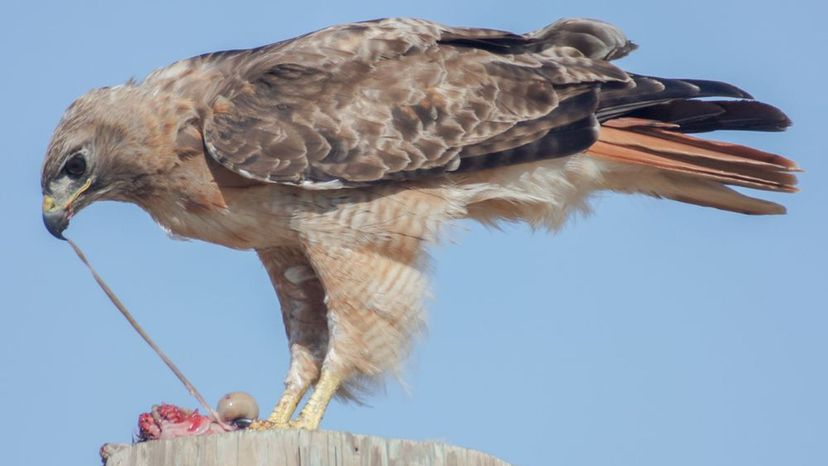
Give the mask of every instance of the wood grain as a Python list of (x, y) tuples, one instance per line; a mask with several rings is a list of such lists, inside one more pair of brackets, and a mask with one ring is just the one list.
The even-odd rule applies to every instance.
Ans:
[(215, 435), (146, 442), (132, 445), (106, 445), (103, 450), (106, 454), (105, 466), (329, 466), (510, 466), (506, 462), (480, 452), (437, 442), (404, 440), (359, 435), (343, 432), (287, 430), (263, 432), (246, 431)]

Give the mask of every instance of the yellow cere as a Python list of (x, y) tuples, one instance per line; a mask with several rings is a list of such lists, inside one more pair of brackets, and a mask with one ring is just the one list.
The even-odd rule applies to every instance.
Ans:
[(55, 204), (54, 199), (50, 196), (44, 196), (43, 199), (43, 211), (50, 211), (54, 209), (55, 208)]

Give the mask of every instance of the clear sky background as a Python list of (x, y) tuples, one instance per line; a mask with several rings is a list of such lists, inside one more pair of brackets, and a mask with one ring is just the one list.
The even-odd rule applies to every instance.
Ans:
[[(828, 465), (828, 337), (825, 107), (826, 8), (819, 3), (700, 0), (691, 2), (466, 0), (395, 3), (386, 1), (84, 2), (9, 1), (0, 5), (2, 177), (0, 185), (0, 312), (0, 450), (5, 465), (94, 465), (102, 442), (130, 442), (139, 413), (162, 401), (195, 407), (196, 403), (105, 298), (68, 246), (48, 235), (40, 222), (40, 165), (49, 137), (64, 109), (74, 98), (94, 87), (117, 84), (175, 60), (210, 51), (262, 45), (336, 23), (390, 16), (419, 16), (451, 24), (529, 31), (565, 16), (597, 17), (620, 25), (641, 48), (620, 65), (643, 74), (716, 79), (736, 83), (763, 100), (785, 109), (796, 124), (787, 133), (719, 135), (791, 156), (805, 168), (799, 195), (770, 196), (790, 207), (785, 217), (749, 217), (651, 199), (607, 194), (595, 199), (596, 215), (574, 221), (555, 237), (517, 226), (498, 233), (467, 223), (456, 245), (435, 248), (434, 298), (430, 303), (430, 333), (419, 346), (407, 372), (408, 392), (393, 382), (364, 407), (333, 403), (322, 428), (393, 437), (439, 440), (483, 450), (520, 465)], [(79, 214), (68, 231), (139, 320), (211, 402), (232, 389), (252, 392), (267, 413), (280, 393), (288, 354), (275, 294), (255, 255), (203, 243), (169, 240), (144, 212), (128, 204), (102, 203)]]

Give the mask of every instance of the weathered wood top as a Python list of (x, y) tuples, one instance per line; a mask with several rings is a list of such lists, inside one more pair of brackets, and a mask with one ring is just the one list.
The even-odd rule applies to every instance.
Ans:
[(103, 448), (107, 452), (106, 466), (330, 466), (510, 466), (506, 462), (480, 452), (436, 442), (403, 440), (359, 435), (343, 432), (286, 430), (276, 430), (263, 432), (245, 431), (214, 435), (145, 442), (133, 445), (108, 445)]

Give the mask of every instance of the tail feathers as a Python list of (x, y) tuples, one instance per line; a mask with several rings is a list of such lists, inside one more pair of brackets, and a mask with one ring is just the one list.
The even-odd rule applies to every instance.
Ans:
[(689, 203), (749, 214), (780, 214), (785, 212), (784, 206), (747, 196), (726, 187), (732, 185), (779, 192), (796, 192), (796, 177), (791, 173), (800, 170), (794, 162), (781, 156), (736, 144), (700, 139), (680, 133), (680, 126), (674, 123), (627, 117), (608, 121), (602, 126), (598, 141), (586, 151), (591, 156), (618, 162), (656, 169), (662, 175), (660, 179), (668, 181), (654, 186), (620, 186), (619, 190), (640, 191)]
[(786, 213), (786, 209), (783, 205), (762, 199), (751, 197), (738, 192), (716, 181), (703, 180), (693, 177), (664, 173), (663, 177), (667, 184), (653, 194), (663, 197), (686, 203), (750, 215), (781, 215)]

